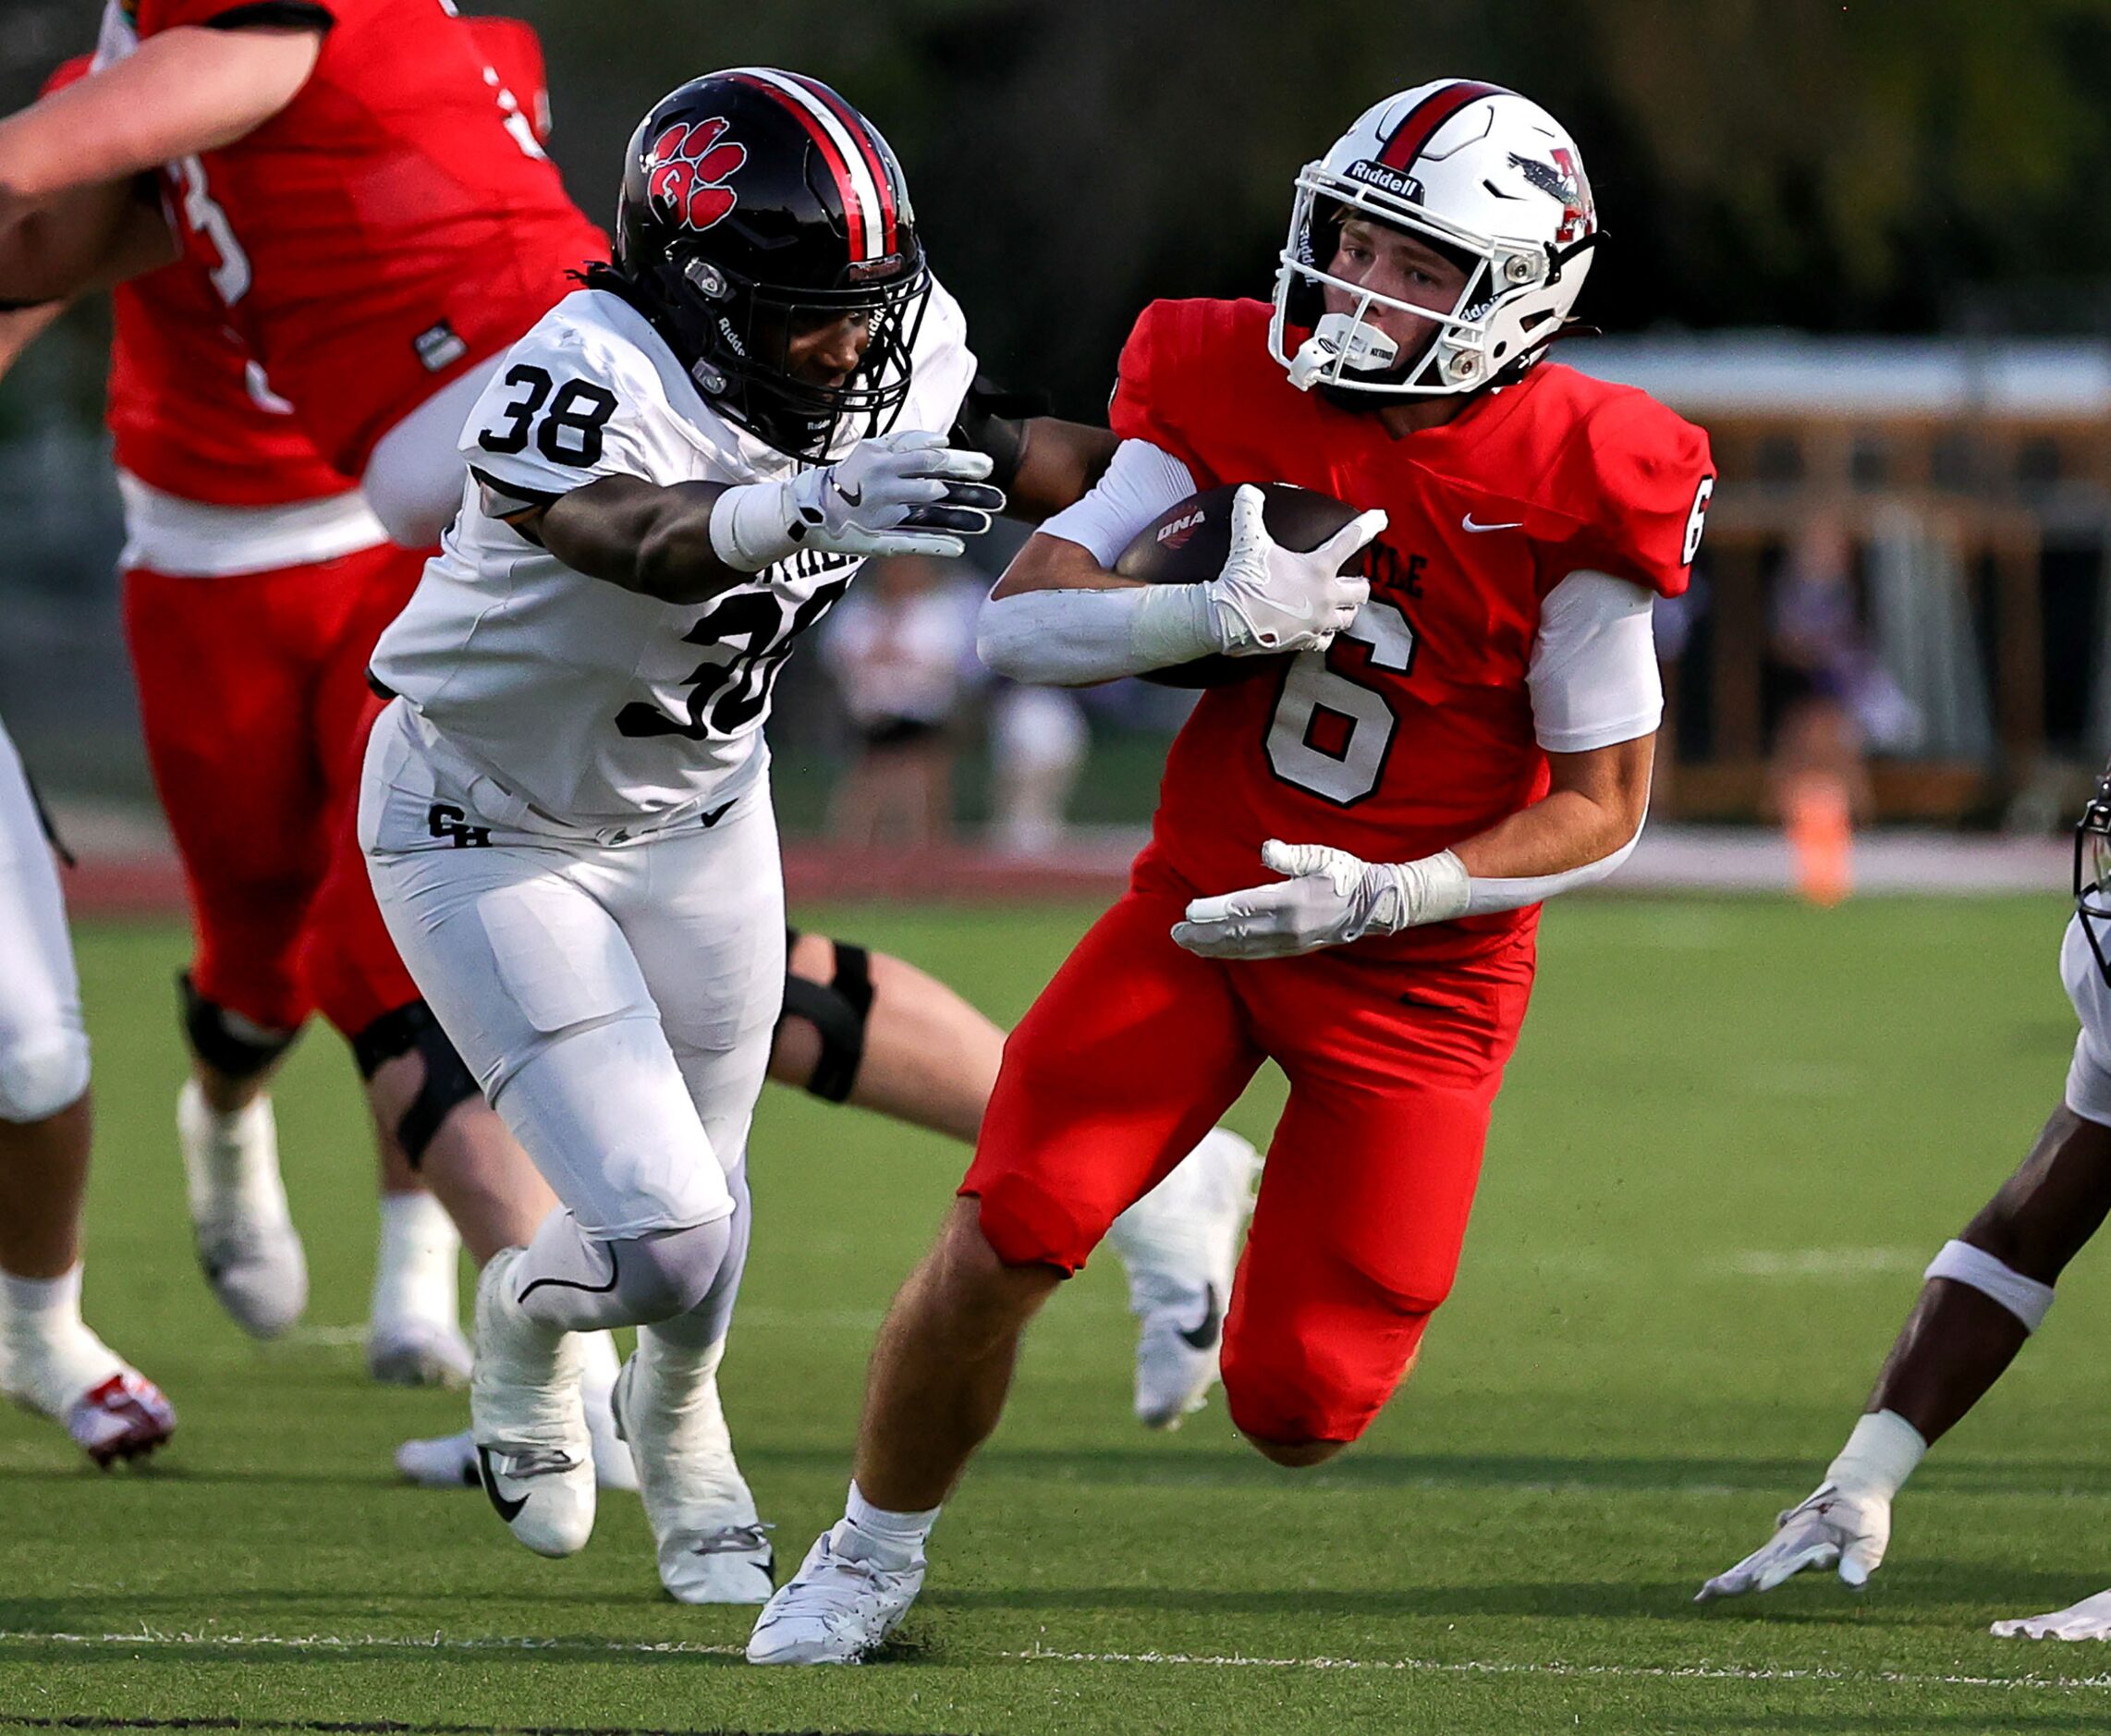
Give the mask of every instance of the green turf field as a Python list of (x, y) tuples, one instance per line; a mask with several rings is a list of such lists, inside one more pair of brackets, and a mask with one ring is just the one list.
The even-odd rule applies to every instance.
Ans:
[[(280, 1093), (282, 1143), (316, 1282), (306, 1338), (260, 1351), (218, 1314), (190, 1266), (168, 1119), (178, 1070), (168, 986), (181, 941), (165, 928), (99, 928), (81, 937), (103, 1127), (88, 1293), (92, 1319), (169, 1389), (184, 1419), (176, 1445), (151, 1474), (95, 1475), (46, 1424), (0, 1416), (0, 1725), (238, 1719), (255, 1728), (1324, 1731), (2099, 1730), (2111, 1721), (2111, 1659), (2093, 1648), (2033, 1648), (1984, 1636), (1989, 1619), (2051, 1608), (2111, 1582), (2111, 1485), (2101, 1443), (2110, 1405), (2094, 1333), (2111, 1302), (2103, 1261), (2080, 1262), (2045, 1330), (1998, 1394), (1934, 1453), (1901, 1502), (1891, 1562), (1859, 1601), (1827, 1580), (1702, 1612), (1687, 1601), (1701, 1580), (1755, 1545), (1837, 1447), (1930, 1254), (2006, 1173), (2058, 1094), (2073, 1032), (2054, 968), (2062, 909), (2055, 900), (1863, 901), (1826, 914), (1771, 902), (1577, 901), (1546, 920), (1541, 990), (1500, 1107), (1464, 1274), (1409, 1388), (1358, 1450), (1317, 1473), (1278, 1473), (1239, 1445), (1215, 1404), (1174, 1438), (1147, 1436), (1127, 1415), (1129, 1324), (1109, 1261), (1060, 1295), (1031, 1339), (1010, 1415), (936, 1534), (932, 1576), (897, 1661), (832, 1673), (752, 1671), (735, 1659), (750, 1618), (663, 1602), (636, 1502), (608, 1497), (591, 1548), (555, 1564), (514, 1547), (482, 1498), (393, 1486), (388, 1452), (401, 1436), (458, 1426), (461, 1399), (367, 1387), (357, 1356), (373, 1224), (350, 1068), (324, 1035), (311, 1038)], [(792, 1559), (839, 1509), (862, 1361), (879, 1311), (940, 1213), (964, 1155), (935, 1140), (774, 1092), (757, 1127), (757, 1244), (724, 1385), (744, 1464)], [(945, 973), (1001, 1018), (1018, 1014), (1088, 916), (1070, 910), (826, 912), (827, 921)], [(1236, 1118), (1260, 1138), (1275, 1099), (1266, 1087)]]

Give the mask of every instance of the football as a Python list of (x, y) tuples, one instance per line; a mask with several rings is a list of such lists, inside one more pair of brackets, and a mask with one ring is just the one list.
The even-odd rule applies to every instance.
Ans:
[[(1114, 569), (1117, 575), (1152, 583), (1202, 584), (1218, 577), (1229, 550), (1231, 512), (1236, 484), (1203, 491), (1177, 504), (1137, 534), (1121, 555)], [(1282, 546), (1302, 552), (1317, 547), (1357, 515), (1358, 508), (1327, 495), (1285, 483), (1263, 483), (1264, 520), (1271, 536)], [(1237, 658), (1217, 654), (1144, 673), (1140, 679), (1162, 685), (1183, 688), (1208, 688), (1241, 681), (1277, 666), (1278, 656), (1258, 655)]]

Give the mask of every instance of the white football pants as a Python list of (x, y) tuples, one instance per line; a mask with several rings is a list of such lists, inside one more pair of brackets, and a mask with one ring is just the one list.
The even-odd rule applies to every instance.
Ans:
[(381, 910), (407, 967), (487, 1096), (587, 1236), (609, 1241), (708, 1223), (736, 1211), (728, 1177), (740, 1166), (782, 997), (785, 947), (781, 862), (766, 777), (758, 776), (707, 826), (699, 817), (618, 845), (601, 844), (544, 821), (428, 732), (399, 699), (377, 719), (365, 760), (359, 833)]
[(42, 1121), (76, 1102), (89, 1086), (90, 1063), (79, 985), (56, 870), (18, 755), (4, 728), (0, 727), (0, 1119), (19, 1123)]

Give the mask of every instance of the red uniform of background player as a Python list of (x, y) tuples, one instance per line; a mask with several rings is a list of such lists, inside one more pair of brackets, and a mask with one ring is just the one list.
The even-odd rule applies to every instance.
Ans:
[[(1530, 995), (1536, 903), (1618, 864), (1640, 833), (1661, 697), (1649, 630), (1650, 598), (1683, 589), (1711, 485), (1704, 436), (1652, 401), (1543, 361), (1586, 269), (1596, 221), (1575, 147), (1550, 115), (1498, 88), (1446, 79), (1380, 103), (1301, 176), (1274, 311), (1255, 302), (1160, 303), (1145, 312), (1123, 357), (1112, 420), (1124, 443), (1092, 494), (1043, 524), (992, 594), (979, 635), (985, 657), (1014, 678), (1078, 683), (1224, 654), (1296, 654), (1205, 695), (1172, 751), (1153, 835), (1125, 897), (1093, 927), (1009, 1040), (973, 1161), (939, 1243), (900, 1291), (875, 1351), (848, 1507), (757, 1621), (751, 1662), (846, 1662), (879, 1644), (918, 1592), (936, 1509), (998, 1415), (1024, 1321), (1270, 1058), (1290, 1082), (1224, 1326), (1223, 1377), (1234, 1423), (1277, 1463), (1313, 1465), (1358, 1437), (1393, 1390), (1454, 1278), (1492, 1105)], [(1316, 551), (1274, 544), (1254, 487), (1235, 496), (1229, 557), (1206, 585), (1135, 585), (1110, 571), (1129, 539), (1201, 487), (1264, 482), (1302, 483), (1364, 510)]]
[[(491, 40), (436, 0), (284, 0), (269, 8), (278, 23), (322, 32), (313, 69), (280, 111), (234, 142), (168, 165), (169, 199), (186, 258), (211, 280), (232, 326), (286, 398), (319, 452), (342, 474), (361, 477), (379, 441), (444, 385), (505, 348), (569, 288), (565, 274), (606, 252), (602, 234), (574, 207), (534, 133), (532, 92), (525, 101), (490, 62)], [(110, 0), (101, 58), (187, 25), (217, 29), (259, 10), (244, 0)]]
[[(270, 1068), (316, 1004), (349, 1040), (418, 998), (358, 874), (344, 896), (318, 902), (338, 816), (349, 811), (370, 703), (363, 673), (374, 639), (414, 588), (423, 557), (392, 545), (348, 477), (324, 460), (233, 328), (215, 278), (183, 261), (116, 286), (108, 410), (128, 529), (122, 593), (148, 753), (186, 872), (196, 955), (185, 980), (186, 1028), (200, 1072), (180, 1113), (201, 1255), (217, 1292), (246, 1327), (269, 1336), (292, 1322), (305, 1301), (300, 1255), (271, 1157), (269, 1105), (256, 1103)], [(467, 1351), (455, 1327), (455, 1234), (391, 1148), (384, 1162), (384, 1225), (370, 1354), (384, 1378), (466, 1374)], [(539, 141), (549, 114), (539, 42), (525, 24), (485, 18), (470, 25), (482, 72), (477, 89), (516, 92)], [(190, 215), (210, 213), (194, 169), (177, 165)], [(47, 92), (86, 75), (86, 57), (59, 69)]]

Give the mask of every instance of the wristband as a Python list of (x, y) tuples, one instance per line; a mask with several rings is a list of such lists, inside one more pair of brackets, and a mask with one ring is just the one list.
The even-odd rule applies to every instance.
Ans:
[(803, 530), (787, 498), (787, 483), (763, 483), (727, 487), (713, 505), (709, 523), (711, 545), (719, 561), (730, 569), (752, 573), (789, 557), (800, 545), (792, 527)]

